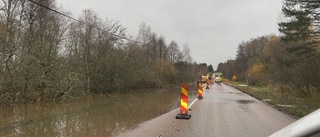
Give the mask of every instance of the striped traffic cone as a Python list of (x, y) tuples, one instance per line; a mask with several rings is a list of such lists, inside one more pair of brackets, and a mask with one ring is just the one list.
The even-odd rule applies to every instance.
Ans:
[(188, 86), (186, 85), (182, 85), (181, 89), (181, 93), (180, 108), (180, 113), (176, 115), (176, 119), (190, 119), (191, 115), (189, 114), (188, 113)]
[(196, 97), (200, 100), (203, 99), (203, 95), (202, 97), (203, 91), (202, 83), (203, 82), (199, 83), (198, 88), (198, 97)]

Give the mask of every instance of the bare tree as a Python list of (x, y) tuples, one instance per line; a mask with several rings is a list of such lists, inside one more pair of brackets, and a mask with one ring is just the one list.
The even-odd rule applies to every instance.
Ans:
[(0, 50), (1, 56), (0, 67), (1, 65), (0, 74), (1, 75), (0, 82), (0, 96), (6, 95), (6, 97), (13, 100), (18, 94), (17, 93), (17, 87), (15, 81), (17, 80), (17, 76), (15, 75), (15, 71), (17, 66), (17, 62), (15, 60), (16, 56), (16, 52), (20, 40), (19, 35), (20, 37), (21, 24), (19, 20), (21, 20), (21, 15), (19, 15), (22, 11), (22, 4), (25, 2), (21, 1), (7, 0), (8, 1), (4, 0), (0, 3), (1, 7), (0, 12), (0, 25), (1, 29), (0, 34)]
[(183, 61), (188, 63), (192, 63), (192, 61), (191, 52), (188, 44), (184, 44), (182, 48)]
[(171, 42), (168, 47), (168, 57), (171, 63), (174, 64), (174, 63), (179, 61), (178, 59), (180, 51), (179, 48), (178, 44), (174, 41), (171, 41)]

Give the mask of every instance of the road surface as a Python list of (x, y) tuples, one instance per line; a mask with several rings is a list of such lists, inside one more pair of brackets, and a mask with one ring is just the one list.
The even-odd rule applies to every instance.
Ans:
[(197, 100), (191, 107), (189, 113), (192, 117), (188, 120), (175, 119), (175, 115), (179, 113), (179, 109), (174, 110), (161, 116), (141, 124), (135, 129), (120, 133), (116, 133), (115, 136), (124, 137), (130, 136), (135, 137), (147, 136), (150, 137), (196, 137), (194, 136), (204, 137), (266, 137), (295, 121), (295, 119), (273, 108), (265, 103), (258, 100), (246, 94), (227, 85), (221, 84), (210, 85), (210, 89), (204, 90), (203, 99), (201, 100)]

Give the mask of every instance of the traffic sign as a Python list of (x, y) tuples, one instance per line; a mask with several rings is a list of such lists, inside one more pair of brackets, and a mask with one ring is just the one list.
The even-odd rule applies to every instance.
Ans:
[(235, 75), (234, 75), (232, 79), (234, 81), (237, 79)]

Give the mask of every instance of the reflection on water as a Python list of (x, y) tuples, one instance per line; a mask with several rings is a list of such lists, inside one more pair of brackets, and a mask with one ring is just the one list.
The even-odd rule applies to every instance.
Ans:
[[(67, 137), (71, 136), (82, 137), (107, 136), (112, 136), (113, 133), (135, 128), (138, 124), (156, 117), (169, 111), (179, 107), (180, 95), (180, 88), (176, 88), (167, 90), (151, 89), (143, 91), (133, 91), (129, 93), (120, 93), (109, 95), (95, 95), (82, 99), (73, 102), (63, 103), (28, 104), (24, 105), (16, 105), (0, 109), (0, 136), (9, 137), (23, 137), (27, 136), (34, 137), (48, 137), (52, 136)], [(197, 94), (195, 87), (189, 87), (189, 103), (196, 98)]]

